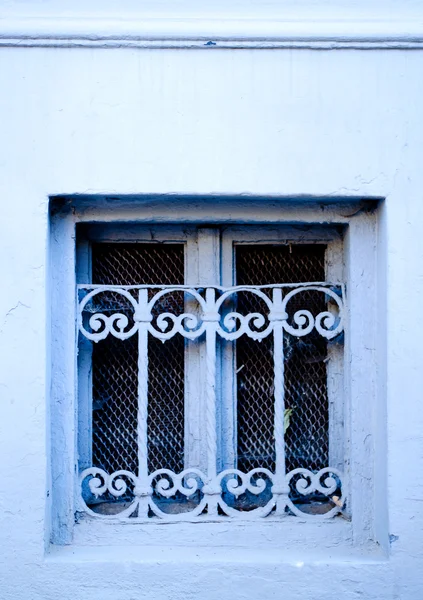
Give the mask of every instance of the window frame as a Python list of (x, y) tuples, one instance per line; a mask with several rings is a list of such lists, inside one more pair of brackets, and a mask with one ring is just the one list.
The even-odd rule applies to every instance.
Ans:
[[(352, 519), (350, 523), (329, 522), (322, 524), (302, 523), (309, 533), (297, 530), (298, 524), (281, 523), (287, 543), (295, 543), (305, 535), (321, 540), (321, 527), (331, 529), (331, 534), (323, 545), (335, 545), (341, 542), (349, 546), (374, 540), (374, 517), (375, 485), (380, 498), (381, 485), (374, 473), (376, 451), (372, 444), (372, 437), (375, 432), (375, 407), (380, 410), (375, 367), (376, 333), (376, 221), (374, 212), (364, 210), (352, 215), (351, 205), (336, 205), (325, 208), (323, 219), (321, 206), (293, 205), (277, 210), (273, 222), (298, 227), (321, 226), (322, 222), (345, 228), (344, 257), (348, 290), (348, 322), (345, 333), (345, 373), (344, 380), (347, 450), (349, 458), (349, 494)], [(75, 515), (75, 498), (73, 493), (76, 467), (76, 431), (77, 427), (76, 378), (75, 286), (76, 282), (75, 229), (77, 223), (92, 222), (92, 214), (96, 215), (96, 222), (110, 222), (110, 212), (93, 200), (89, 211), (63, 207), (51, 216), (51, 293), (52, 351), (50, 421), (51, 425), (51, 456), (52, 506), (51, 519), (52, 541), (57, 544), (70, 543), (73, 539), (83, 543), (93, 543), (93, 523), (88, 528), (74, 527)], [(114, 543), (123, 539), (118, 530), (103, 530), (104, 524), (95, 524), (95, 540), (108, 539)], [(134, 222), (133, 210), (124, 210), (124, 220), (115, 215), (117, 227), (122, 220)], [(181, 539), (187, 539), (187, 524), (173, 528)], [(215, 530), (218, 524), (198, 525), (194, 529)], [(258, 531), (269, 531), (268, 526), (261, 522), (251, 528)], [(130, 537), (142, 544), (144, 540), (133, 531)], [(188, 537), (191, 544), (197, 537), (193, 529)], [(239, 222), (236, 211), (232, 211), (231, 218), (234, 223)], [(215, 221), (225, 222), (223, 209)], [(275, 536), (274, 543), (279, 544), (280, 532)], [(145, 530), (144, 526), (134, 525), (135, 529)], [(149, 220), (156, 220), (150, 213)], [(368, 400), (359, 405), (363, 398)]]

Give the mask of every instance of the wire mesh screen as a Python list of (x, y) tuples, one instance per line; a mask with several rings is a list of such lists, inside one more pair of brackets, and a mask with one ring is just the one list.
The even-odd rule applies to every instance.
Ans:
[[(123, 341), (109, 336), (93, 346), (92, 373), (93, 414), (92, 418), (93, 432), (93, 465), (111, 472), (121, 469), (137, 472), (137, 362), (138, 358), (137, 335)], [(164, 343), (150, 336), (148, 342), (149, 365), (148, 370), (148, 466), (150, 471), (165, 467), (179, 473), (184, 468), (184, 341), (182, 336), (176, 336)], [(140, 244), (94, 244), (92, 250), (92, 280), (94, 284), (123, 285), (175, 285), (184, 283), (184, 244)], [(184, 293), (174, 292), (155, 305), (154, 316), (166, 310), (180, 315), (184, 309)], [(110, 292), (102, 299), (103, 309), (119, 308), (121, 313), (131, 312), (122, 297)]]
[[(301, 339), (287, 334), (284, 335), (286, 428), (285, 435), (287, 470), (304, 467), (316, 470), (328, 465), (328, 405), (326, 369), (327, 341), (315, 331)], [(274, 434), (273, 341), (271, 336), (259, 342), (242, 335), (236, 345), (237, 381), (237, 440), (238, 466), (243, 472), (258, 467), (266, 467), (273, 470), (275, 458)], [(253, 245), (239, 245), (235, 247), (236, 265), (236, 281), (238, 285), (259, 285), (296, 282), (325, 281), (325, 245), (298, 244), (289, 246)], [(315, 315), (326, 308), (321, 293), (305, 292), (292, 300), (290, 307), (292, 313), (299, 309), (308, 309)], [(237, 309), (244, 314), (261, 310), (258, 303), (264, 302), (251, 294), (241, 293), (239, 297)]]

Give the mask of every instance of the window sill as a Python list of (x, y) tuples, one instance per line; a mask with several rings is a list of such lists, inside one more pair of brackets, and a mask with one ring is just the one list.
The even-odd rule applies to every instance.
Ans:
[(100, 542), (94, 546), (79, 545), (59, 546), (51, 545), (45, 556), (46, 563), (113, 563), (117, 564), (128, 563), (142, 564), (148, 566), (168, 564), (220, 564), (224, 563), (226, 568), (230, 565), (242, 564), (267, 565), (283, 565), (300, 568), (310, 565), (349, 564), (380, 564), (387, 561), (388, 557), (378, 545), (374, 544), (359, 548), (345, 547), (316, 547), (311, 543), (305, 548), (303, 538), (302, 546), (292, 547), (284, 543), (284, 548), (277, 549), (268, 547), (264, 548), (254, 543), (249, 548), (239, 547), (233, 544), (221, 546), (206, 547), (203, 542), (201, 546), (173, 545), (169, 544), (157, 545), (134, 545), (129, 543), (120, 545), (104, 545)]
[[(175, 547), (196, 550), (202, 546), (205, 552), (224, 548), (230, 551), (236, 548), (246, 550), (259, 548), (272, 552), (292, 549), (302, 553), (305, 547), (316, 548), (317, 553), (343, 550), (348, 551), (353, 548), (353, 524), (341, 517), (325, 521), (313, 522), (296, 517), (287, 517), (281, 520), (271, 519), (248, 523), (240, 521), (205, 523), (124, 523), (101, 522), (90, 519), (85, 519), (74, 526), (73, 544), (66, 548), (91, 548), (94, 553), (105, 547), (125, 547), (143, 550), (158, 547), (162, 549)], [(60, 551), (61, 546), (52, 546)]]

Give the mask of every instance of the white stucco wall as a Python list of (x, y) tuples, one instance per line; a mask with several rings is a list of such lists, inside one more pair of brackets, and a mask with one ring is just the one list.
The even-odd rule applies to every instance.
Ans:
[[(423, 261), (421, 226), (423, 219), (423, 124), (421, 102), (423, 95), (423, 53), (419, 50), (313, 50), (301, 49), (253, 50), (26, 48), (0, 47), (0, 245), (2, 291), (0, 295), (0, 462), (1, 466), (0, 489), (0, 598), (5, 599), (154, 598), (158, 600), (198, 598), (217, 599), (269, 598), (421, 600), (423, 592), (423, 412), (421, 408)], [(49, 340), (48, 195), (80, 193), (208, 193), (385, 197), (380, 214), (380, 277), (386, 276), (387, 329), (386, 334), (387, 385), (386, 404), (389, 530), (392, 541), (388, 557), (337, 553), (323, 554), (304, 541), (304, 550), (293, 554), (281, 544), (280, 553), (258, 548), (229, 551), (174, 551), (163, 546), (146, 554), (142, 547), (85, 549), (69, 546), (66, 551), (51, 552), (44, 542), (49, 508), (47, 467), (49, 451)], [(386, 378), (382, 360), (380, 378)]]

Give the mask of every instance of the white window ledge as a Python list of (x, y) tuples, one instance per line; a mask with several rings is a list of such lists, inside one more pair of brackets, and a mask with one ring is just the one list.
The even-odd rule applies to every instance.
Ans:
[(189, 547), (180, 545), (144, 546), (123, 545), (117, 546), (52, 546), (45, 557), (47, 563), (132, 563), (148, 565), (174, 563), (180, 565), (197, 563), (204, 564), (224, 564), (226, 569), (231, 564), (252, 564), (256, 567), (260, 565), (290, 565), (300, 569), (307, 565), (347, 564), (361, 566), (367, 564), (387, 564), (388, 559), (386, 554), (379, 548), (368, 551), (359, 551), (355, 549), (342, 549), (337, 548), (327, 552), (303, 549), (295, 551), (291, 548), (286, 550), (247, 548), (225, 548), (223, 553), (221, 548), (208, 548), (204, 546)]
[(330, 0), (322, 4), (310, 1), (299, 4), (293, 0), (258, 3), (251, 0), (234, 0), (207, 2), (190, 0), (150, 2), (134, 2), (127, 0), (120, 3), (118, 13), (114, 2), (94, 0), (89, 3), (52, 0), (12, 3), (0, 0), (0, 46), (33, 46), (164, 47), (194, 47), (207, 49), (247, 47), (267, 48), (271, 47), (370, 48), (420, 48), (423, 44), (423, 8), (421, 3), (410, 0), (380, 2), (376, 0), (366, 2), (362, 0), (352, 3), (345, 0)]

